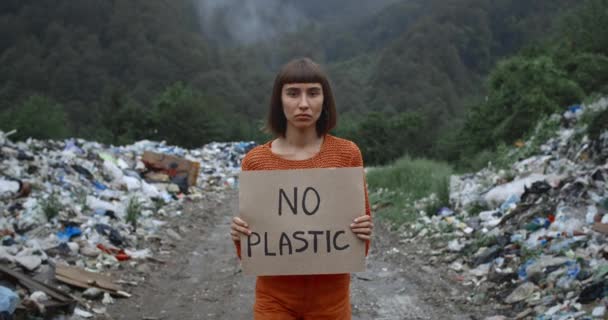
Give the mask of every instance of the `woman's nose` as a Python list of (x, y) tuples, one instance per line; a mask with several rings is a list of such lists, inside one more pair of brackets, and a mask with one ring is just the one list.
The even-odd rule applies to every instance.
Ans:
[(301, 108), (308, 108), (309, 106), (308, 97), (307, 99), (306, 95), (302, 95), (302, 97), (299, 102), (298, 107)]

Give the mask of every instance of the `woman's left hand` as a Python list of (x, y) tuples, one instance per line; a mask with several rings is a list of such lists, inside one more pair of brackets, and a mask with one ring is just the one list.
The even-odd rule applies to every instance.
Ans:
[(370, 240), (372, 234), (373, 224), (371, 218), (371, 216), (367, 215), (362, 215), (364, 216), (357, 217), (351, 225), (350, 224), (351, 229), (356, 235), (359, 239), (366, 240)]

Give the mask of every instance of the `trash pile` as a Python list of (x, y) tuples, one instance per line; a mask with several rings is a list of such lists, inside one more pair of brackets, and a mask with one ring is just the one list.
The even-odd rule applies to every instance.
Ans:
[(236, 188), (241, 159), (256, 144), (252, 142), (218, 143), (208, 144), (199, 149), (189, 150), (167, 145), (163, 142), (141, 141), (129, 146), (114, 147), (79, 139), (60, 141), (29, 140), (15, 143), (8, 138), (13, 132), (0, 132), (0, 240), (0, 318), (23, 314), (50, 317), (73, 314), (87, 319), (106, 312), (104, 305), (112, 303), (114, 298), (130, 296), (111, 275), (112, 271), (126, 267), (133, 268), (146, 261), (162, 262), (152, 244), (162, 242), (164, 238), (179, 239), (179, 234), (175, 230), (163, 228), (169, 218), (181, 215), (183, 199), (195, 200), (201, 198), (204, 193)]
[[(570, 107), (563, 115), (555, 115), (550, 119), (558, 128), (552, 138), (536, 145), (530, 140), (519, 147), (536, 149), (535, 155), (520, 159), (507, 170), (499, 170), (489, 167), (477, 173), (450, 177), (450, 208), (443, 208), (434, 215), (421, 214), (416, 223), (407, 227), (403, 235), (410, 241), (416, 241), (423, 236), (442, 240), (431, 254), (430, 263), (440, 262), (447, 263), (456, 280), (475, 289), (468, 300), (472, 303), (483, 304), (491, 298), (503, 305), (509, 305), (510, 317), (517, 319), (529, 318), (544, 319), (605, 318), (608, 304), (608, 131), (605, 123), (600, 134), (594, 138), (588, 137), (586, 119), (608, 109), (608, 99), (604, 98), (592, 104)], [(416, 204), (422, 209), (430, 199), (423, 199)], [(512, 154), (516, 155), (521, 149), (513, 149)]]

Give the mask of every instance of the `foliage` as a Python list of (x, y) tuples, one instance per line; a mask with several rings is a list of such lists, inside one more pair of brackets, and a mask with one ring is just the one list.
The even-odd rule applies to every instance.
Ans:
[[(608, 0), (586, 0), (573, 10), (566, 13), (560, 21), (559, 31), (541, 44), (522, 50), (518, 55), (501, 61), (491, 73), (488, 82), (488, 92), (485, 101), (472, 105), (467, 112), (464, 123), (457, 134), (445, 135), (439, 138), (440, 151), (437, 155), (446, 160), (456, 162), (459, 169), (477, 169), (486, 165), (491, 158), (496, 162), (510, 161), (515, 157), (526, 157), (537, 150), (539, 144), (544, 142), (556, 124), (551, 125), (544, 121), (533, 131), (537, 122), (553, 113), (561, 113), (568, 105), (580, 103), (586, 97), (607, 92), (608, 74), (608, 43), (604, 37), (599, 35), (597, 30), (602, 30), (608, 20)], [(505, 147), (516, 141), (531, 136), (532, 140), (523, 148), (515, 152), (505, 152)], [(497, 150), (497, 146), (503, 146), (501, 151)], [(538, 132), (539, 127), (546, 131)]]
[(62, 205), (56, 193), (52, 193), (49, 195), (41, 201), (41, 207), (44, 214), (48, 221), (52, 220), (54, 217), (58, 216), (59, 212), (61, 211)]
[(221, 105), (216, 101), (180, 83), (170, 86), (158, 97), (154, 103), (154, 118), (153, 123), (156, 125), (157, 135), (165, 139), (171, 144), (178, 144), (188, 147), (199, 147), (205, 144), (221, 137), (221, 129), (225, 126), (224, 119), (221, 118)]
[(141, 215), (141, 205), (136, 197), (131, 197), (129, 200), (126, 210), (126, 215), (125, 219), (127, 223), (131, 224), (131, 225), (135, 230), (137, 227), (137, 221), (138, 219)]
[(608, 0), (586, 0), (583, 5), (570, 12), (561, 22), (561, 32), (564, 36), (562, 39), (563, 47), (569, 50), (579, 52), (587, 52), (593, 54), (600, 54), (608, 57), (608, 38), (599, 30), (607, 30), (608, 26)]
[(449, 182), (449, 177), (452, 172), (451, 167), (447, 164), (426, 159), (413, 159), (407, 156), (399, 159), (389, 166), (376, 168), (369, 171), (367, 175), (367, 180), (371, 189), (384, 188), (401, 191), (412, 196), (414, 200), (419, 199), (432, 193), (441, 194), (446, 194), (442, 190), (446, 187)]
[(590, 122), (587, 128), (587, 133), (591, 139), (598, 139), (600, 135), (608, 130), (608, 108), (603, 110), (596, 113)]
[(387, 189), (377, 189), (375, 190), (370, 190), (369, 200), (373, 207), (374, 215), (382, 219), (389, 221), (395, 225), (411, 224), (415, 222), (418, 216), (418, 214), (412, 204), (412, 200), (401, 192), (398, 192)]
[[(391, 1), (324, 1), (320, 13), (317, 1), (291, 3), (306, 19), (301, 29), (264, 41), (243, 45), (230, 41), (224, 43), (222, 28), (233, 26), (230, 16), (220, 16), (202, 29), (192, 1), (133, 0), (125, 2), (100, 0), (43, 2), (28, 0), (5, 0), (0, 7), (0, 110), (6, 110), (35, 94), (44, 95), (64, 106), (68, 134), (118, 144), (146, 138), (160, 139), (187, 146), (197, 146), (212, 139), (262, 141), (269, 138), (258, 130), (266, 111), (273, 75), (281, 64), (295, 56), (310, 55), (329, 69), (341, 115), (348, 112), (353, 129), (343, 134), (358, 142), (369, 164), (385, 163), (406, 153), (419, 156), (431, 156), (438, 132), (458, 121), (464, 110), (463, 99), (480, 93), (479, 83), (499, 58), (544, 35), (559, 11), (576, 6), (565, 0), (513, 1), (466, 0), (462, 2), (433, 0)], [(382, 132), (393, 136), (393, 142), (367, 137), (364, 132)], [(577, 68), (581, 78), (592, 79), (587, 68)], [(57, 136), (44, 130), (31, 133), (36, 137)], [(391, 118), (410, 113), (401, 124)], [(594, 60), (598, 68), (603, 68), (601, 57)], [(370, 112), (377, 113), (371, 120), (366, 118)], [(377, 126), (388, 124), (386, 132)], [(214, 37), (209, 30), (220, 30)], [(576, 59), (569, 65), (579, 66)]]
[(67, 117), (62, 105), (56, 103), (45, 96), (35, 95), (28, 98), (14, 108), (4, 111), (0, 116), (0, 128), (7, 131), (17, 128), (17, 132), (14, 137), (17, 139), (26, 139), (30, 137), (45, 139), (60, 139), (68, 137), (70, 131), (68, 126), (66, 126), (67, 121)]
[(123, 145), (139, 139), (150, 139), (155, 133), (156, 124), (153, 114), (145, 111), (143, 107), (130, 97), (115, 93), (108, 103), (110, 110), (104, 114), (102, 119), (103, 127), (107, 129), (111, 137), (109, 142), (118, 145)]
[(584, 52), (565, 57), (561, 64), (564, 70), (574, 82), (575, 82), (584, 90), (586, 94), (599, 93), (597, 92), (608, 93), (608, 59), (607, 55)]
[(449, 178), (452, 172), (451, 167), (445, 163), (424, 159), (412, 159), (408, 157), (403, 157), (388, 166), (373, 168), (368, 171), (367, 178), (370, 190), (370, 201), (378, 210), (380, 215), (398, 224), (414, 222), (418, 214), (418, 210), (412, 205), (415, 201), (431, 194), (438, 196), (438, 201), (431, 201), (424, 209), (428, 212), (435, 212), (440, 207), (446, 206), (449, 201)]
[(400, 157), (405, 153), (416, 154), (422, 154), (426, 148), (427, 150), (430, 143), (429, 138), (421, 138), (419, 132), (424, 129), (424, 119), (416, 113), (409, 113), (391, 114), (376, 112), (368, 114), (364, 119), (347, 121), (348, 125), (342, 127), (337, 130), (336, 134), (352, 140), (360, 146), (364, 159), (366, 165), (374, 165), (385, 164)]
[(553, 61), (550, 57), (544, 56), (530, 59), (522, 56), (518, 56), (502, 62), (492, 73), (490, 77), (490, 90), (487, 102), (474, 107), (469, 113), (463, 129), (464, 138), (474, 150), (480, 150), (494, 146), (501, 142), (509, 144), (524, 137), (527, 132), (532, 129), (541, 117), (561, 110), (561, 107), (580, 101), (584, 94), (581, 88), (564, 73)]

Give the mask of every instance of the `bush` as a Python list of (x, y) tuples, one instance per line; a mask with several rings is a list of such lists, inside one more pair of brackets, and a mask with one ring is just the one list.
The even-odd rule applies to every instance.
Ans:
[(97, 136), (100, 140), (109, 142), (116, 145), (121, 145), (128, 144), (141, 139), (148, 139), (154, 136), (157, 125), (154, 121), (155, 119), (153, 114), (147, 111), (133, 99), (127, 95), (113, 94), (109, 102), (109, 110), (103, 114), (103, 127), (106, 131), (97, 133)]
[(0, 116), (0, 127), (2, 130), (9, 131), (13, 129), (17, 129), (17, 133), (12, 138), (19, 140), (23, 140), (31, 137), (39, 139), (61, 139), (66, 138), (70, 135), (70, 131), (66, 114), (62, 105), (56, 103), (45, 96), (35, 95), (28, 98), (16, 107), (3, 112)]
[(157, 127), (157, 135), (159, 139), (165, 140), (170, 144), (180, 145), (189, 148), (199, 147), (210, 142), (222, 139), (222, 132), (227, 125), (221, 112), (222, 106), (219, 102), (195, 90), (180, 83), (167, 88), (156, 100), (154, 104), (154, 123)]
[(426, 130), (423, 130), (424, 121), (423, 117), (415, 113), (404, 113), (392, 114), (381, 112), (373, 112), (360, 119), (354, 119), (345, 117), (336, 133), (338, 135), (356, 142), (361, 150), (366, 165), (383, 165), (395, 160), (407, 153), (419, 155), (428, 150), (430, 138)]
[(598, 139), (600, 135), (608, 129), (608, 108), (595, 114), (591, 120), (587, 128), (587, 133), (591, 139)]
[(469, 157), (487, 148), (490, 152), (502, 143), (508, 145), (529, 135), (531, 131), (542, 118), (557, 112), (561, 112), (564, 106), (570, 105), (581, 101), (585, 93), (577, 83), (569, 79), (568, 75), (548, 56), (542, 55), (537, 57), (518, 56), (501, 62), (491, 74), (489, 84), (489, 94), (486, 102), (476, 105), (469, 111), (462, 130), (459, 134), (461, 145), (465, 145), (460, 154), (460, 158)]
[(581, 86), (587, 94), (598, 92), (606, 92), (608, 89), (608, 57), (600, 54), (582, 53), (570, 57), (563, 63), (563, 67), (573, 81), (574, 81)]

